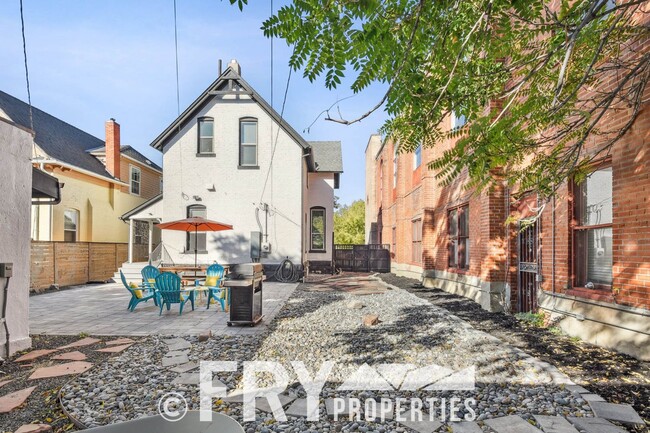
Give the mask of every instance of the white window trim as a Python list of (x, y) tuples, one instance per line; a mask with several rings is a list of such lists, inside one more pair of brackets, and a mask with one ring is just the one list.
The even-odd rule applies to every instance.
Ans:
[[(210, 155), (214, 154), (215, 150), (214, 141), (214, 129), (215, 125), (214, 118), (210, 117), (202, 117), (197, 120), (197, 134), (198, 138), (197, 147), (197, 154), (202, 155)], [(212, 122), (212, 136), (201, 136), (201, 122)], [(201, 138), (210, 138), (211, 145), (209, 152), (205, 152), (201, 151)]]
[[(131, 165), (129, 165), (129, 191), (131, 195), (140, 196), (141, 196), (142, 190), (142, 171), (139, 167)], [(133, 184), (135, 183), (133, 179), (133, 173), (137, 171), (139, 174), (139, 180), (137, 181), (138, 187), (138, 193), (134, 193), (133, 190)]]
[[(421, 166), (422, 164), (422, 144), (420, 144), (416, 149), (413, 154), (413, 170), (415, 170)], [(418, 165), (417, 156), (417, 149), (420, 149), (420, 161)]]
[(68, 232), (73, 232), (73, 230), (67, 229), (65, 227), (65, 213), (69, 211), (74, 213), (75, 215), (75, 229), (74, 231), (75, 235), (75, 239), (74, 243), (79, 241), (79, 233), (80, 213), (77, 209), (69, 208), (64, 210), (64, 225), (63, 229), (64, 233), (64, 241), (65, 239), (65, 233)]
[[(461, 128), (467, 124), (467, 120), (465, 116), (457, 117), (455, 112), (452, 109), (450, 116), (451, 116), (450, 120), (451, 122), (450, 124), (451, 130), (455, 130)], [(463, 119), (463, 123), (462, 124), (458, 124), (458, 122), (461, 118)]]
[[(255, 167), (259, 166), (258, 142), (259, 134), (259, 125), (257, 120), (253, 118), (241, 118), (239, 126), (240, 126), (239, 149), (239, 165), (242, 167)], [(244, 143), (243, 140), (242, 128), (244, 124), (255, 124), (255, 143)], [(255, 163), (251, 164), (244, 164), (242, 156), (242, 151), (243, 147), (255, 147)]]

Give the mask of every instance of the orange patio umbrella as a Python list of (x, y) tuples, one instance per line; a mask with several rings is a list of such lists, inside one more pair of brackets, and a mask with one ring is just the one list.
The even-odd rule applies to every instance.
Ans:
[[(157, 224), (160, 229), (181, 231), (198, 233), (199, 232), (213, 232), (234, 229), (231, 225), (205, 219), (201, 217), (190, 217), (190, 218)], [(195, 237), (195, 267), (197, 267), (197, 243)]]

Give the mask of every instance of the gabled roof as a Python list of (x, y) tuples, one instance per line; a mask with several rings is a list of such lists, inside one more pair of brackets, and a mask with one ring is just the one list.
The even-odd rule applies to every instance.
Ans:
[(320, 172), (325, 172), (342, 173), (343, 169), (341, 145), (341, 141), (310, 141), (307, 143), (311, 146), (315, 167), (315, 171)]
[[(148, 166), (158, 171), (162, 171), (162, 167), (161, 167), (149, 159), (130, 145), (121, 145), (120, 151), (122, 155), (125, 155), (137, 161), (142, 163), (144, 166)], [(105, 155), (105, 146), (104, 145), (93, 149), (89, 149), (86, 151), (94, 155)]]
[[(57, 160), (110, 179), (115, 179), (106, 169), (103, 163), (85, 150), (103, 146), (105, 142), (45, 112), (35, 107), (32, 107), (33, 118), (34, 142), (50, 157)], [(30, 105), (0, 90), (0, 109), (15, 123), (30, 129), (29, 110)]]
[[(231, 91), (232, 81), (236, 82), (240, 91), (234, 94), (248, 95), (256, 102), (280, 125), (282, 129), (300, 145), (305, 153), (310, 149), (309, 145), (300, 134), (285, 121), (276, 110), (257, 93), (249, 83), (247, 83), (233, 68), (228, 67), (203, 93), (149, 145), (161, 151), (175, 132), (179, 130), (197, 114), (212, 98), (224, 93), (226, 86)], [(308, 158), (310, 169), (314, 170), (312, 158)]]

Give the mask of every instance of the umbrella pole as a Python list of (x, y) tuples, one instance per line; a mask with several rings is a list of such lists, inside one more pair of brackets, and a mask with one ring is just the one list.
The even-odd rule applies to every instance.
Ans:
[(196, 280), (197, 274), (197, 257), (198, 239), (198, 226), (195, 226), (195, 269), (194, 276)]

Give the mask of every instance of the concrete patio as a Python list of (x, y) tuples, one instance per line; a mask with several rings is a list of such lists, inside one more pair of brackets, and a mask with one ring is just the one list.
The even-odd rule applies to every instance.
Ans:
[(193, 312), (190, 305), (186, 305), (182, 317), (178, 313), (178, 306), (174, 305), (170, 311), (165, 310), (159, 317), (159, 308), (154, 305), (153, 300), (139, 304), (133, 313), (127, 310), (130, 295), (121, 284), (88, 285), (59, 292), (49, 293), (30, 297), (30, 334), (73, 335), (83, 333), (99, 336), (103, 335), (111, 336), (180, 335), (197, 335), (210, 329), (213, 335), (230, 335), (262, 333), (298, 285), (269, 282), (264, 282), (263, 310), (264, 320), (257, 327), (239, 326), (227, 327), (228, 313), (222, 312), (218, 304), (206, 309), (205, 298), (198, 300)]

